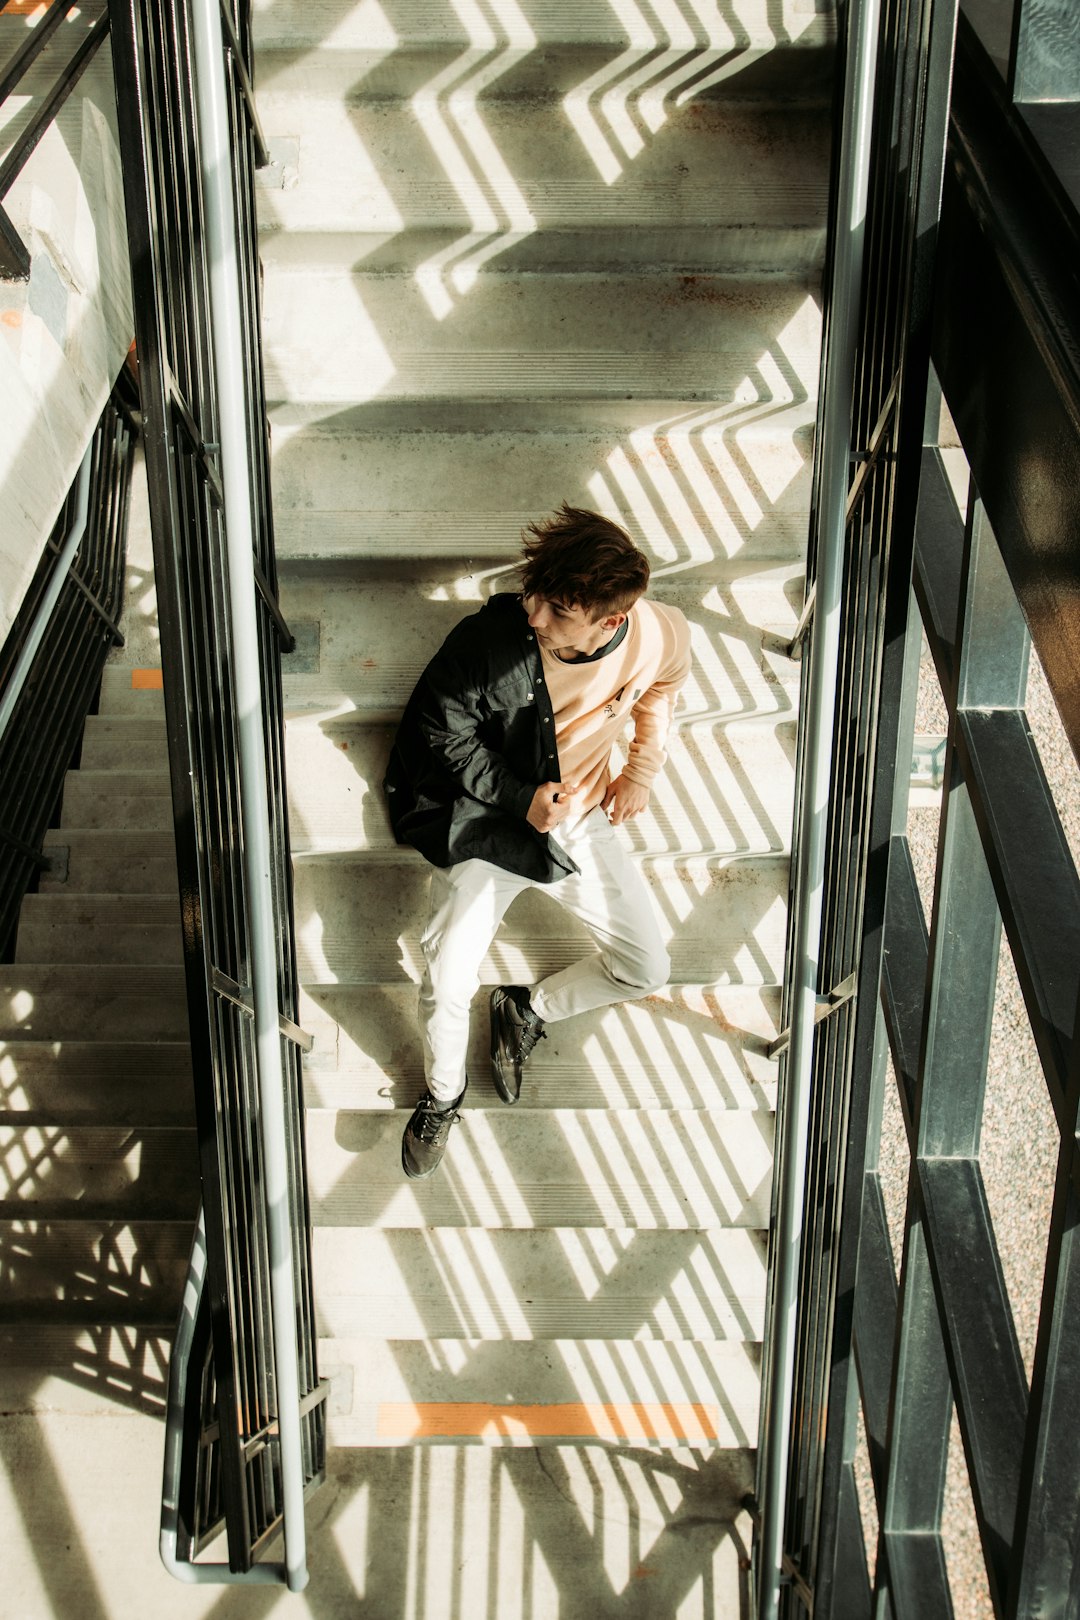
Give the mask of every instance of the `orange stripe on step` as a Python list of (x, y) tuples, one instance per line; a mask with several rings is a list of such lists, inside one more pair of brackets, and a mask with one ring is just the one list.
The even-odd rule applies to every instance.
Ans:
[(694, 1403), (561, 1403), (526, 1405), (501, 1405), (482, 1403), (380, 1403), (377, 1430), (379, 1440), (498, 1436), (536, 1436), (636, 1441), (709, 1442), (719, 1439), (719, 1414), (717, 1406)]
[(133, 690), (163, 690), (163, 684), (162, 669), (148, 668), (146, 669), (133, 669), (131, 673), (131, 685)]

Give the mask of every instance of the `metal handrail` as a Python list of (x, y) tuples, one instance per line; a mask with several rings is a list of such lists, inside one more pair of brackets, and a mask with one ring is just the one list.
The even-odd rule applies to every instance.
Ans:
[[(184, 958), (204, 1211), (206, 1287), (191, 1273), (201, 1315), (192, 1338), (183, 1319), (177, 1343), (189, 1366), (170, 1416), (169, 1455), (179, 1472), (163, 1492), (163, 1558), (178, 1578), (305, 1581), (302, 1499), (325, 1478), (327, 1384), (319, 1378), (304, 1145), (301, 1049), (285, 783), (280, 650), (292, 641), (278, 608), (261, 354), (253, 165), (258, 149), (234, 50), (226, 48), (217, 16), (187, 0), (111, 0), (115, 82), (133, 275), (176, 846), (184, 929)], [(224, 1527), (231, 1573), (186, 1574)], [(284, 1529), (286, 1563), (270, 1547)], [(242, 8), (235, 37), (249, 38)]]
[[(15, 180), (72, 92), (109, 32), (110, 21), (107, 11), (98, 20), (67, 63), (57, 82), (0, 165), (0, 278), (25, 280), (30, 276), (31, 261), (26, 246), (2, 204)], [(16, 90), (65, 17), (73, 8), (75, 0), (54, 0), (47, 14), (36, 27), (33, 35), (16, 55), (0, 83), (0, 104)]]
[(162, 1504), (159, 1538), (159, 1556), (168, 1573), (183, 1584), (280, 1584), (287, 1578), (283, 1566), (273, 1563), (258, 1564), (245, 1571), (235, 1571), (221, 1562), (195, 1562), (181, 1556), (179, 1549), (185, 1413), (189, 1380), (198, 1361), (197, 1328), (205, 1303), (207, 1253), (204, 1209), (200, 1207), (189, 1260), (187, 1277), (170, 1361), (167, 1405)]
[(209, 273), (229, 581), (245, 862), (249, 901), (251, 975), (254, 997), (262, 1143), (268, 1225), (272, 1330), (280, 1446), (287, 1581), (294, 1592), (307, 1585), (303, 1452), (300, 1417), (301, 1386), (296, 1337), (296, 1306), (288, 1185), (288, 1134), (285, 1109), (287, 1082), (282, 1068), (272, 876), (272, 842), (267, 792), (252, 514), (257, 507), (247, 440), (243, 336), (229, 121), (224, 68), (224, 43), (219, 0), (193, 0), (191, 16)]
[(851, 33), (847, 52), (828, 325), (823, 374), (818, 540), (807, 698), (803, 720), (806, 736), (792, 951), (787, 977), (793, 987), (778, 1161), (779, 1194), (772, 1242), (775, 1274), (758, 1495), (763, 1511), (757, 1570), (757, 1620), (776, 1620), (782, 1576), (813, 1048), (818, 1009), (822, 908), (851, 450), (854, 371), (860, 321), (859, 289), (861, 285), (880, 7), (876, 0), (849, 8)]

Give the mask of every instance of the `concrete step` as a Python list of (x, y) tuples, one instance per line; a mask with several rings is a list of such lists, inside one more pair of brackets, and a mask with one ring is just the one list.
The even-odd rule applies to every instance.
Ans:
[(337, 1339), (646, 1340), (730, 1339), (758, 1343), (763, 1327), (766, 1270), (764, 1234), (736, 1228), (699, 1232), (548, 1228), (521, 1230), (479, 1227), (387, 1230), (314, 1226), (313, 1245), (320, 1333)]
[[(168, 741), (164, 723), (147, 722), (136, 716), (123, 716), (110, 721), (110, 727), (87, 728), (80, 757), (80, 769), (129, 770), (139, 771), (166, 768)], [(128, 731), (120, 726), (120, 719), (131, 719), (134, 730)]]
[(43, 849), (51, 864), (39, 882), (40, 893), (125, 893), (176, 897), (178, 886), (175, 837), (170, 825), (169, 830), (146, 831), (104, 827), (51, 829), (46, 835)]
[[(166, 1573), (157, 1555), (162, 1443), (158, 1386), (145, 1378), (136, 1386), (146, 1397), (115, 1416), (49, 1411), (7, 1418), (4, 1439), (13, 1463), (0, 1482), (0, 1510), (6, 1522), (5, 1596), (11, 1616), (24, 1620), (50, 1613), (118, 1620), (149, 1612), (158, 1620), (248, 1620), (280, 1609), (299, 1620), (496, 1617), (500, 1620), (733, 1620), (740, 1612), (752, 1528), (740, 1504), (753, 1485), (752, 1458), (744, 1451), (721, 1447), (624, 1448), (616, 1455), (603, 1443), (538, 1448), (458, 1446), (332, 1449), (327, 1459), (327, 1481), (308, 1517), (309, 1589), (284, 1603), (277, 1594), (181, 1584)], [(82, 1373), (100, 1388), (110, 1369), (94, 1361)]]
[(96, 1419), (137, 1409), (163, 1411), (167, 1392), (167, 1374), (172, 1341), (171, 1328), (135, 1325), (107, 1321), (73, 1322), (24, 1321), (0, 1324), (0, 1408), (4, 1413), (93, 1415)]
[[(502, 6), (483, 11), (415, 0), (398, 0), (391, 6), (342, 8), (335, 0), (261, 0), (255, 7), (253, 26), (262, 84), (284, 70), (279, 53), (299, 62), (308, 59), (310, 78), (317, 79), (327, 57), (349, 55), (349, 71), (372, 94), (402, 94), (415, 87), (415, 79), (402, 77), (417, 61), (426, 64), (429, 75), (455, 63), (461, 76), (476, 61), (497, 52), (508, 59), (497, 86), (513, 90), (549, 82), (560, 66), (580, 69), (607, 62), (615, 64), (609, 81), (652, 57), (658, 74), (667, 54), (707, 48), (739, 65), (757, 56), (807, 56), (832, 42), (836, 28), (830, 7), (812, 7), (803, 0), (741, 0), (738, 9), (705, 5), (678, 11), (629, 11), (593, 0), (548, 0), (523, 8)], [(523, 71), (530, 68), (535, 76), (523, 81)]]
[(27, 1218), (53, 1218), (170, 1220), (195, 1219), (199, 1201), (195, 1128), (105, 1125), (42, 1125), (20, 1123), (0, 1123), (0, 1209), (9, 1217), (22, 1212)]
[(134, 975), (130, 966), (93, 964), (5, 965), (0, 969), (0, 1040), (68, 1041), (172, 1041), (188, 1039), (188, 1020), (182, 967), (145, 965)]
[(183, 952), (180, 910), (175, 896), (134, 894), (64, 894), (55, 892), (25, 896), (20, 916), (16, 950), (16, 963), (124, 963), (139, 966), (181, 964)]
[(0, 1096), (0, 1119), (56, 1125), (86, 1124), (106, 1120), (112, 1126), (188, 1126), (193, 1119), (191, 1055), (187, 1042), (12, 1041), (5, 1042), (0, 1059), (5, 1080)]
[(193, 1227), (193, 1219), (100, 1218), (88, 1211), (85, 1218), (58, 1220), (34, 1209), (14, 1218), (8, 1208), (0, 1219), (0, 1240), (5, 1258), (5, 1285), (0, 1305), (0, 1323), (111, 1324), (174, 1328), (186, 1274)]
[[(283, 659), (285, 713), (328, 721), (355, 712), (372, 721), (397, 721), (421, 671), (455, 624), (478, 608), (491, 587), (485, 579), (460, 580), (455, 593), (435, 582), (379, 582), (378, 587), (341, 585), (328, 591), (325, 579), (291, 580), (282, 594), (283, 606), (298, 642), (298, 652)], [(690, 624), (695, 662), (677, 708), (680, 719), (732, 719), (741, 715), (794, 715), (800, 666), (785, 655), (781, 643), (794, 632), (802, 596), (802, 569), (794, 564), (757, 568), (748, 561), (727, 571), (721, 584), (705, 585), (673, 575), (656, 582), (651, 595), (682, 609)], [(498, 589), (513, 588), (513, 579), (498, 582)]]
[[(517, 1113), (537, 1108), (638, 1109), (770, 1110), (775, 1103), (776, 1065), (765, 1053), (778, 1028), (779, 991), (759, 988), (683, 986), (640, 1001), (598, 1010), (552, 1025), (530, 1061)], [(310, 1108), (412, 1109), (425, 1081), (417, 1024), (417, 999), (415, 985), (344, 986), (320, 986), (301, 993), (300, 1023), (314, 1038), (314, 1048), (305, 1060), (305, 1094)], [(466, 1096), (465, 1110), (502, 1108), (489, 1083), (488, 991), (474, 1001), (469, 1072), (475, 1079)]]
[(173, 828), (172, 804), (168, 771), (165, 767), (146, 770), (102, 770), (85, 768), (68, 773), (64, 789), (61, 828), (110, 828), (123, 827), (132, 830), (160, 831)]
[[(642, 865), (672, 956), (672, 983), (772, 985), (780, 983), (786, 927), (787, 861), (781, 857), (726, 861), (704, 857), (675, 860), (661, 856)], [(418, 982), (422, 971), (420, 936), (428, 915), (428, 879), (422, 863), (397, 861), (379, 863), (343, 857), (335, 861), (300, 863), (295, 874), (299, 975), (308, 988), (335, 983), (364, 984)], [(481, 983), (530, 983), (571, 963), (592, 947), (589, 934), (549, 896), (532, 890), (516, 899), (481, 968)]]
[(735, 1111), (717, 1117), (702, 1112), (508, 1109), (471, 1110), (453, 1129), (447, 1155), (437, 1176), (420, 1182), (405, 1181), (401, 1167), (401, 1136), (411, 1112), (308, 1112), (307, 1129), (312, 1215), (319, 1224), (354, 1227), (620, 1227), (663, 1228), (768, 1227), (773, 1125), (767, 1112)]
[[(164, 754), (167, 748), (167, 733), (163, 714), (152, 714), (141, 711), (121, 714), (101, 712), (87, 716), (84, 727), (82, 758), (86, 759), (88, 748), (92, 754), (97, 745), (127, 741), (138, 742), (158, 741)], [(114, 655), (106, 668), (126, 671), (126, 679), (130, 685), (131, 660), (122, 661)]]
[(320, 1372), (331, 1381), (329, 1445), (478, 1444), (489, 1446), (551, 1445), (576, 1440), (630, 1445), (751, 1446), (756, 1443), (760, 1373), (755, 1347), (729, 1340), (682, 1344), (657, 1341), (553, 1341), (519, 1344), (454, 1340), (375, 1342), (324, 1339), (319, 1346)]
[(160, 667), (135, 667), (117, 662), (109, 662), (103, 672), (99, 707), (101, 719), (140, 718), (150, 726), (164, 727), (164, 700), (162, 686), (162, 673)]
[(703, 101), (654, 108), (656, 123), (623, 173), (612, 173), (613, 152), (605, 163), (578, 120), (549, 98), (501, 97), (479, 105), (467, 84), (444, 97), (423, 91), (411, 101), (357, 98), (344, 56), (327, 53), (317, 80), (306, 66), (280, 72), (259, 92), (260, 119), (279, 161), (260, 175), (259, 216), (266, 265), (414, 272), (448, 313), (484, 266), (517, 271), (598, 269), (664, 265), (739, 273), (817, 270), (823, 252), (828, 180), (828, 110), (772, 103)]
[[(682, 725), (672, 735), (666, 767), (654, 787), (649, 810), (625, 828), (628, 840), (638, 853), (758, 854), (785, 850), (789, 845), (793, 780), (794, 720), (702, 722)], [(341, 720), (321, 726), (300, 722), (288, 727), (287, 744), (290, 822), (294, 857), (311, 857), (360, 852), (386, 853), (395, 847), (381, 787), (394, 728)], [(617, 749), (613, 771), (617, 773), (624, 756)]]
[(433, 558), (456, 559), (483, 572), (518, 562), (522, 527), (563, 501), (603, 511), (627, 528), (656, 571), (706, 569), (726, 558), (752, 557), (758, 565), (801, 558), (805, 545), (811, 467), (810, 426), (790, 413), (786, 420), (738, 408), (734, 412), (708, 409), (628, 433), (512, 431), (361, 433), (317, 425), (276, 424), (273, 439), (275, 530), (279, 561), (287, 572), (294, 561), (378, 564), (432, 573)]
[[(543, 275), (482, 270), (449, 317), (410, 275), (290, 271), (269, 265), (265, 277), (264, 344), (267, 396), (272, 408), (287, 402), (292, 419), (343, 420), (374, 427), (544, 427), (548, 421), (591, 428), (631, 420), (636, 428), (672, 416), (672, 404), (805, 406), (816, 391), (820, 321), (808, 284), (795, 279), (741, 279), (705, 273)], [(547, 403), (547, 422), (534, 416), (538, 400)]]

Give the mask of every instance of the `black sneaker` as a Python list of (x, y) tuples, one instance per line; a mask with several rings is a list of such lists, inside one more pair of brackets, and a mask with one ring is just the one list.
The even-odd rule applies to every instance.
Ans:
[(508, 1104), (515, 1104), (521, 1094), (522, 1068), (539, 1040), (546, 1037), (543, 1020), (532, 1011), (528, 989), (520, 986), (506, 986), (495, 988), (490, 997), (491, 1067), (493, 1083), (502, 1100)]
[(407, 1177), (421, 1179), (431, 1175), (438, 1167), (443, 1157), (451, 1126), (459, 1117), (459, 1107), (463, 1100), (468, 1084), (467, 1080), (459, 1097), (442, 1108), (426, 1089), (405, 1128), (402, 1141), (402, 1166)]

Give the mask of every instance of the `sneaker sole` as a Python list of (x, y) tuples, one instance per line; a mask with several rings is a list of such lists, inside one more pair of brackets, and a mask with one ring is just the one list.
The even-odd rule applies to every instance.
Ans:
[(499, 1049), (499, 1040), (497, 1026), (497, 1006), (496, 999), (501, 992), (497, 989), (492, 991), (489, 1001), (491, 1077), (496, 1091), (505, 1104), (513, 1106), (519, 1101), (520, 1092), (511, 1091), (503, 1076), (501, 1062), (498, 1055)]

